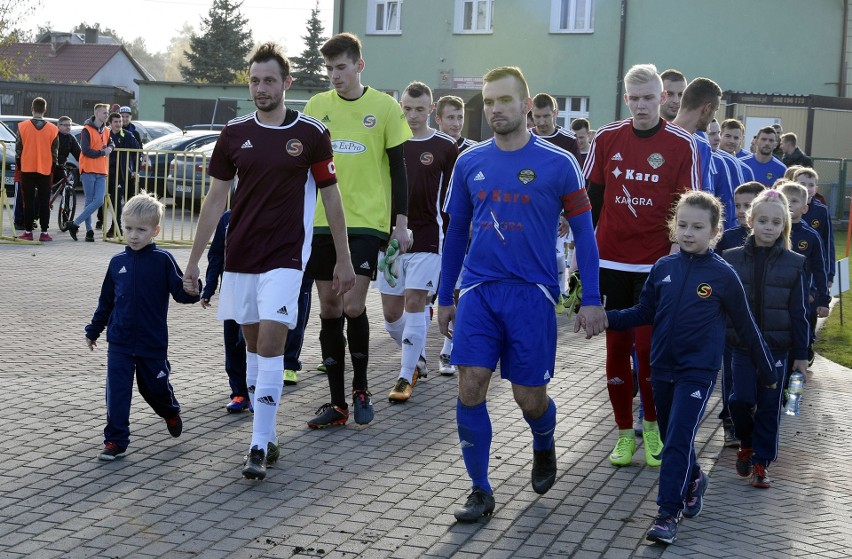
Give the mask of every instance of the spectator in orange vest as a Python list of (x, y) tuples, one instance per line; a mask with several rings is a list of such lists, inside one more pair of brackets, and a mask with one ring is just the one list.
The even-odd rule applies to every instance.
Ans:
[(24, 196), (24, 225), (25, 231), (19, 238), (26, 240), (34, 240), (32, 231), (36, 201), (36, 191), (38, 196), (38, 215), (41, 228), (40, 241), (53, 241), (48, 232), (50, 211), (49, 204), (52, 172), (58, 156), (58, 130), (57, 126), (44, 120), (47, 104), (44, 98), (38, 97), (33, 100), (31, 107), (33, 118), (19, 123), (16, 144), (16, 157), (21, 173), (21, 180)]
[(91, 217), (104, 203), (109, 157), (114, 148), (110, 138), (110, 130), (105, 124), (108, 114), (108, 104), (100, 103), (94, 106), (94, 115), (87, 120), (81, 133), (81, 156), (79, 161), (81, 177), (85, 196), (85, 206), (82, 211), (73, 221), (68, 224), (68, 231), (73, 240), (77, 241), (77, 232), (81, 223), (85, 223), (86, 229), (86, 242), (94, 242), (94, 232), (92, 228)]

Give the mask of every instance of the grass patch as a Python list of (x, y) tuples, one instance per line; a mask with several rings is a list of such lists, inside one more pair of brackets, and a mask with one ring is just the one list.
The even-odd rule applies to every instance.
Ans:
[[(839, 303), (835, 304), (830, 315), (823, 325), (818, 334), (818, 340), (815, 345), (815, 351), (824, 357), (847, 368), (852, 368), (852, 303), (852, 289), (842, 294), (843, 308), (843, 317), (844, 325), (840, 323), (841, 309)], [(836, 232), (835, 243), (837, 260), (843, 258), (845, 254), (845, 232)], [(849, 271), (847, 271), (847, 278), (850, 278)]]

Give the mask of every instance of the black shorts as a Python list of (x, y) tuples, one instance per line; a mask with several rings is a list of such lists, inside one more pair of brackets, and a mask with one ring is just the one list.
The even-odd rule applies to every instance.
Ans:
[[(376, 279), (379, 249), (385, 241), (370, 235), (348, 236), (348, 241), (353, 267), (356, 275), (367, 276), (372, 280)], [(310, 259), (305, 271), (316, 280), (323, 281), (332, 281), (334, 269), (336, 262), (336, 252), (332, 235), (314, 235), (312, 243), (312, 251)]]
[(605, 299), (605, 310), (620, 310), (629, 308), (638, 303), (642, 289), (649, 274), (645, 272), (634, 272), (600, 268), (599, 279), (599, 287), (601, 294)]

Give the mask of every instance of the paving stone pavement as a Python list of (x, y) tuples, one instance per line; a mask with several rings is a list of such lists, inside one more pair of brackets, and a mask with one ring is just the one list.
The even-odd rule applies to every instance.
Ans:
[[(163, 423), (136, 394), (131, 415), (132, 440), (126, 457), (111, 463), (97, 461), (104, 421), (105, 342), (93, 353), (86, 349), (81, 331), (94, 310), (107, 260), (122, 247), (112, 244), (74, 242), (60, 233), (54, 242), (38, 246), (0, 245), (0, 276), (2, 280), (0, 380), (8, 387), (0, 442), (0, 558), (167, 557), (171, 558), (350, 557), (577, 557), (849, 557), (852, 553), (852, 472), (844, 457), (852, 442), (850, 370), (818, 358), (809, 377), (801, 417), (783, 417), (780, 460), (771, 468), (773, 489), (755, 490), (733, 472), (734, 450), (722, 448), (717, 395), (696, 440), (701, 462), (711, 477), (701, 517), (682, 522), (677, 543), (667, 548), (645, 542), (644, 535), (656, 510), (656, 470), (644, 466), (641, 443), (631, 467), (616, 469), (607, 460), (615, 436), (603, 373), (603, 337), (588, 341), (570, 332), (568, 320), (562, 317), (557, 370), (549, 390), (558, 406), (557, 447), (560, 474), (552, 491), (540, 497), (530, 489), (531, 437), (506, 383), (495, 377), (488, 398), (494, 429), (490, 475), (498, 504), (494, 516), (472, 525), (455, 524), (452, 512), (470, 492), (455, 430), (455, 380), (434, 373), (417, 385), (410, 403), (392, 406), (385, 398), (394, 381), (398, 352), (383, 329), (378, 294), (371, 293), (367, 302), (371, 321), (371, 378), (377, 419), (369, 425), (311, 431), (304, 423), (327, 398), (327, 381), (312, 368), (320, 361), (315, 316), (308, 328), (299, 385), (286, 388), (279, 419), (282, 457), (261, 484), (243, 479), (239, 473), (251, 432), (251, 414), (228, 415), (224, 410), (229, 390), (223, 367), (222, 332), (213, 309), (173, 304), (170, 311), (170, 357), (176, 394), (183, 407), (184, 435), (171, 439)], [(440, 347), (435, 324), (429, 331), (429, 364), (435, 368)], [(189, 251), (174, 249), (178, 262), (184, 265)]]

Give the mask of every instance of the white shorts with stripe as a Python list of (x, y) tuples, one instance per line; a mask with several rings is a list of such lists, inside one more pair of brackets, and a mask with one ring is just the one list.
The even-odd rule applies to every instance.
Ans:
[[(384, 278), (384, 274), (378, 274), (377, 285), (382, 294), (403, 296), (406, 289), (413, 289), (426, 291), (431, 295), (436, 292), (440, 276), (441, 262), (441, 256), (435, 253), (421, 252), (406, 253), (398, 257), (396, 264), (399, 270), (399, 276), (395, 287), (391, 287)], [(380, 258), (385, 257), (381, 253)]]
[(300, 269), (277, 268), (260, 274), (254, 274), (231, 272), (224, 272), (220, 293), (220, 301), (217, 316), (219, 320), (233, 320), (240, 324), (256, 324), (263, 320), (268, 320), (285, 324), (290, 330), (296, 326), (298, 317), (298, 299), (303, 273)]

